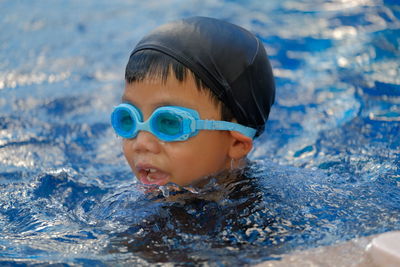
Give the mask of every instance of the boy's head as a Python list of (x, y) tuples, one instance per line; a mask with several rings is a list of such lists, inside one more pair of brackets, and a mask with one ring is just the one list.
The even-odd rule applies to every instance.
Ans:
[[(140, 131), (128, 134), (123, 143), (125, 157), (139, 180), (144, 183), (163, 184), (171, 182), (181, 185), (187, 185), (196, 181), (202, 177), (227, 169), (241, 166), (245, 157), (252, 147), (252, 140), (249, 136), (262, 134), (275, 94), (275, 90), (271, 67), (262, 44), (254, 35), (235, 25), (214, 19), (201, 17), (195, 17), (170, 23), (159, 27), (141, 40), (132, 53), (126, 68), (126, 84), (122, 102), (129, 104), (121, 108), (119, 113), (135, 117)], [(176, 116), (182, 112), (195, 119), (199, 129), (194, 133), (182, 134), (177, 138), (171, 137), (182, 129), (188, 119), (177, 120)], [(225, 121), (211, 124), (199, 120)], [(129, 121), (129, 128), (136, 123)], [(222, 130), (200, 130), (213, 128)], [(121, 115), (122, 120), (126, 121), (124, 115)]]

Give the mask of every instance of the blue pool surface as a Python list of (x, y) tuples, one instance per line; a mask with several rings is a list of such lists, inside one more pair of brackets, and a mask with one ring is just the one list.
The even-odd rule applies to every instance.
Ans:
[[(2, 0), (0, 7), (0, 265), (16, 266), (53, 264), (57, 266), (145, 266), (168, 263), (179, 266), (239, 266), (255, 264), (264, 261), (278, 261), (282, 255), (298, 250), (333, 244), (355, 238), (400, 229), (400, 4), (394, 0), (342, 1), (336, 0), (222, 1), (218, 0), (116, 1), (25, 1)], [(194, 15), (212, 16), (238, 24), (254, 32), (264, 43), (274, 69), (277, 86), (277, 98), (268, 122), (266, 131), (256, 142), (249, 158), (254, 162), (246, 172), (246, 178), (217, 185), (213, 179), (204, 188), (147, 187), (137, 183), (123, 157), (121, 143), (110, 127), (109, 119), (112, 108), (119, 103), (124, 84), (124, 68), (130, 52), (141, 36), (164, 22)]]

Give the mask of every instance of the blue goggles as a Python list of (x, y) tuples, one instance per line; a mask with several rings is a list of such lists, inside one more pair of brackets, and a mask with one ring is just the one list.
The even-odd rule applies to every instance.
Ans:
[(135, 138), (139, 131), (147, 131), (151, 133), (161, 140), (169, 142), (178, 141), (183, 141), (197, 134), (199, 130), (221, 130), (236, 131), (248, 137), (253, 138), (256, 133), (255, 129), (235, 123), (223, 121), (205, 120), (201, 120), (197, 111), (183, 107), (173, 106), (164, 106), (156, 109), (147, 121), (143, 122), (143, 117), (139, 109), (132, 105), (127, 103), (123, 103), (114, 108), (111, 117), (111, 123), (116, 133), (123, 138)]

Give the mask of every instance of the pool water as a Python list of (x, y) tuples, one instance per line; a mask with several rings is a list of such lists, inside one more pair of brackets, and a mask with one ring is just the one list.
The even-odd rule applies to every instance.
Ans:
[[(0, 1), (0, 265), (56, 264), (85, 266), (174, 264), (180, 265), (241, 266), (267, 261), (275, 262), (288, 253), (388, 231), (400, 229), (400, 7), (396, 0), (230, 1), (226, 0), (186, 1), (181, 0), (151, 1), (19, 1)], [(119, 103), (123, 87), (124, 68), (130, 52), (140, 37), (156, 26), (171, 20), (194, 15), (217, 17), (240, 25), (256, 33), (263, 41), (272, 63), (277, 85), (277, 98), (264, 134), (258, 139), (250, 156), (253, 163), (240, 181), (227, 175), (225, 183), (218, 183), (211, 177), (209, 183), (202, 187), (179, 188), (175, 186), (147, 187), (137, 183), (123, 157), (120, 142), (110, 127), (109, 118), (112, 108)]]

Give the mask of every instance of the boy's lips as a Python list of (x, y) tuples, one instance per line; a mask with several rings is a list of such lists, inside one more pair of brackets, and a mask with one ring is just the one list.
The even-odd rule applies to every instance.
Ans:
[(167, 183), (169, 179), (169, 174), (158, 169), (153, 166), (149, 165), (143, 165), (141, 164), (136, 166), (137, 178), (144, 184), (148, 184), (163, 185)]

